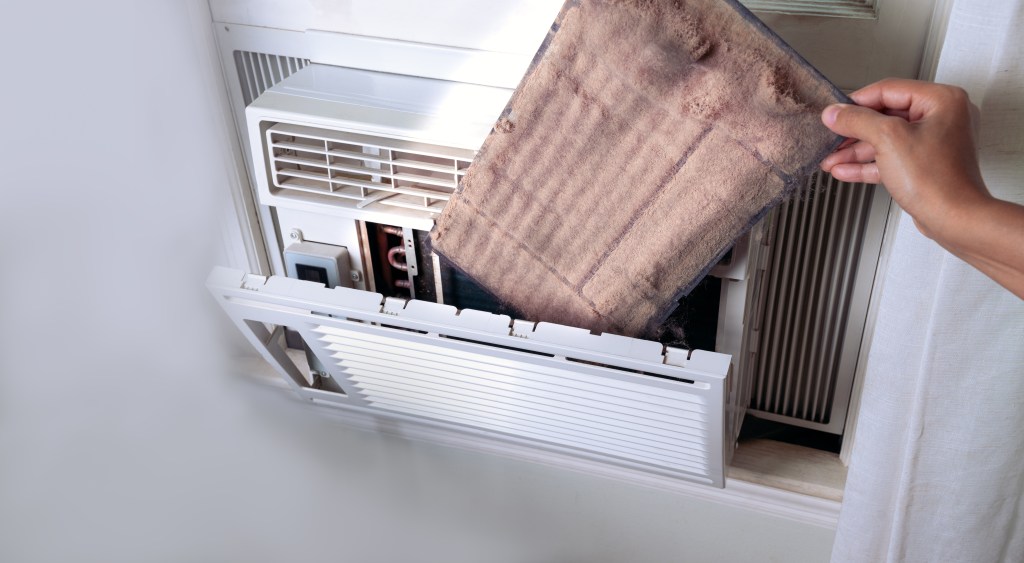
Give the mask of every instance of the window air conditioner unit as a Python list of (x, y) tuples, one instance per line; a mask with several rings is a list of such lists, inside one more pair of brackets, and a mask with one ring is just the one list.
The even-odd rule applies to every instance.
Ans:
[[(277, 275), (267, 278), (218, 269), (208, 284), (240, 329), (303, 397), (320, 404), (362, 409), (493, 436), (721, 486), (737, 428), (726, 429), (726, 387), (730, 356), (708, 351), (667, 348), (659, 343), (509, 317), (483, 290), (433, 256), (426, 242), (428, 233), (511, 93), (508, 89), (310, 63), (267, 90), (245, 109), (258, 201), (273, 210), (276, 221), (274, 264)], [(312, 373), (308, 378), (283, 349), (290, 333), (292, 344), (304, 347)]]
[[(304, 34), (233, 26), (219, 34), (224, 64), (237, 70), (238, 82), (230, 88), (243, 135), (270, 263), (269, 277), (220, 268), (209, 277), (209, 288), (238, 327), (302, 398), (317, 403), (478, 434), (721, 487), (748, 406), (756, 415), (841, 433), (855, 363), (866, 304), (878, 242), (864, 233), (881, 232), (876, 192), (836, 189), (831, 178), (811, 178), (820, 187), (788, 204), (753, 229), (712, 272), (705, 304), (711, 304), (705, 349), (688, 350), (658, 343), (511, 317), (487, 292), (431, 254), (427, 234), (513, 91), (511, 80), (454, 81), (437, 78), (431, 66), (388, 61), (387, 73), (333, 49), (320, 65)], [(315, 44), (330, 36), (346, 45), (366, 39), (317, 32)], [(296, 364), (286, 347), (304, 349), (308, 370)], [(849, 374), (836, 377), (842, 362)]]

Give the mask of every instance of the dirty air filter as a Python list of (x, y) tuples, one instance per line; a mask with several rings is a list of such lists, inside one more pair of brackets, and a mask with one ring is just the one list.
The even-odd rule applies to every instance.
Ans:
[(528, 71), (432, 232), (434, 249), (527, 318), (628, 335), (650, 335), (731, 244), (774, 205), (793, 192), (840, 139), (819, 124), (821, 108), (845, 97), (742, 6), (720, 0), (568, 1), (562, 9)]

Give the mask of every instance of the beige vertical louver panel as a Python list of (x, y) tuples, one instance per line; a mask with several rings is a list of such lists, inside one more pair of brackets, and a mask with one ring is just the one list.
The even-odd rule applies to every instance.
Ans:
[(764, 295), (755, 321), (757, 346), (753, 370), (753, 385), (750, 409), (758, 416), (838, 434), (842, 432), (864, 325), (866, 305), (877, 260), (888, 199), (881, 187), (840, 182), (822, 172), (811, 177), (806, 192), (778, 208)]
[(766, 13), (775, 13), (808, 16), (820, 16), (848, 18), (873, 19), (877, 17), (877, 11), (874, 0), (741, 0), (742, 4), (752, 11)]

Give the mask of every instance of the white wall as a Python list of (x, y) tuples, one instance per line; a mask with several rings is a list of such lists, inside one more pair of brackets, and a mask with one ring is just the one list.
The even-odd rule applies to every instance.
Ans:
[(825, 561), (831, 546), (833, 531), (685, 497), (558, 469), (348, 429), (277, 392), (239, 383), (222, 361), (217, 335), (220, 319), (202, 290), (203, 279), (221, 244), (218, 222), (230, 169), (219, 142), (218, 106), (204, 80), (202, 43), (207, 15), (201, 2), (105, 2), (46, 2), (6, 10), (0, 32), (5, 61), (0, 148), (4, 195), (0, 215), (0, 561), (732, 561)]

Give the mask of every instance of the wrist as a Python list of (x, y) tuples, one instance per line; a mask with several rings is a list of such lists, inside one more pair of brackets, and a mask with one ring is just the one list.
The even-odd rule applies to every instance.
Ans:
[(990, 219), (999, 200), (993, 198), (983, 186), (972, 185), (956, 191), (956, 197), (937, 205), (936, 212), (924, 222), (917, 220), (918, 227), (925, 235), (957, 255), (972, 254), (979, 250), (978, 246), (984, 243), (982, 234), (986, 232), (985, 226)]

